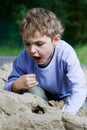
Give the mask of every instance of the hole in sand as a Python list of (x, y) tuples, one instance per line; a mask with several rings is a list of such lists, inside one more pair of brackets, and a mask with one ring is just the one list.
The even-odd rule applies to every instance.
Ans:
[(44, 114), (45, 112), (43, 108), (41, 106), (37, 105), (38, 106), (33, 106), (32, 108), (32, 112), (38, 114)]

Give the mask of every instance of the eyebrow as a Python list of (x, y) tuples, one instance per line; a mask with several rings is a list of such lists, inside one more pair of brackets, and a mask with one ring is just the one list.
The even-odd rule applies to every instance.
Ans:
[(24, 39), (24, 42), (29, 43), (38, 44), (36, 43), (42, 42), (40, 43), (45, 43), (45, 41), (39, 41), (41, 40), (33, 42), (29, 41), (25, 41)]

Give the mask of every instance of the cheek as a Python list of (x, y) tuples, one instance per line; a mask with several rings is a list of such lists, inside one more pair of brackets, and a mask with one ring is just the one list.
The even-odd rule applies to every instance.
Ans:
[(51, 55), (52, 51), (52, 49), (48, 48), (44, 48), (46, 49), (42, 50), (41, 54), (44, 58), (48, 57), (47, 58)]
[(30, 48), (25, 47), (26, 52), (29, 54), (30, 54)]

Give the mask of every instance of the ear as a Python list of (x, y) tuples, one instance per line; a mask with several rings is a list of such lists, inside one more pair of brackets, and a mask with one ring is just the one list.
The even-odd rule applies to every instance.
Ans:
[(56, 45), (58, 41), (59, 41), (61, 36), (58, 34), (56, 34), (53, 39), (53, 44)]

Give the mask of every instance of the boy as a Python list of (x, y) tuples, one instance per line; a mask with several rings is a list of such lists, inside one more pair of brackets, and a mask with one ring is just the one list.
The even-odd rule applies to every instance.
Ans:
[(57, 18), (53, 12), (46, 10), (42, 8), (32, 8), (26, 15), (23, 19), (20, 25), (20, 31), (24, 44), (25, 50), (23, 50), (15, 60), (13, 64), (13, 69), (4, 88), (6, 90), (19, 93), (30, 92), (34, 94), (38, 95), (46, 100), (64, 100), (65, 104), (62, 109), (63, 112), (68, 112), (72, 114), (76, 114), (79, 110), (85, 100), (87, 91), (85, 78), (78, 59), (72, 47), (64, 41), (60, 39), (62, 34), (64, 30), (62, 26), (60, 21)]

